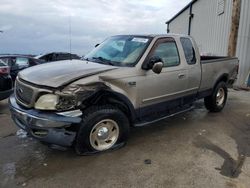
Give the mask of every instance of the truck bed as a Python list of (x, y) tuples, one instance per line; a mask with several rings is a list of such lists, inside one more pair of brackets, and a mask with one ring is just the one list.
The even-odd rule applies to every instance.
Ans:
[(235, 80), (237, 76), (238, 65), (239, 63), (238, 58), (233, 57), (219, 56), (201, 56), (201, 64), (202, 76), (200, 88), (200, 91), (211, 90), (214, 86), (217, 81), (221, 76), (222, 75), (229, 76), (228, 80)]

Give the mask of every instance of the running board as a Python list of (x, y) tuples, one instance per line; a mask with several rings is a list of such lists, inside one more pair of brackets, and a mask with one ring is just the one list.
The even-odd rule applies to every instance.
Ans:
[(158, 119), (154, 119), (156, 120), (140, 123), (134, 124), (135, 127), (140, 127), (148, 125), (162, 120), (175, 116), (179, 114), (181, 114), (189, 111), (195, 108), (192, 106), (190, 108), (177, 112), (170, 115), (165, 116)]

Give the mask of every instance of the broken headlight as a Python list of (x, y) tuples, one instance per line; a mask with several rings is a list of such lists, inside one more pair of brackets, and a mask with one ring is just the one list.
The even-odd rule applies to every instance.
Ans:
[(65, 111), (73, 109), (81, 105), (82, 101), (83, 101), (89, 97), (99, 89), (100, 89), (104, 86), (102, 85), (71, 85), (61, 90), (63, 91), (56, 91), (55, 94), (47, 94), (40, 96), (40, 97), (35, 104), (35, 108), (41, 110), (50, 110)]
[(59, 99), (58, 95), (50, 94), (46, 94), (41, 96), (40, 97), (35, 104), (35, 109), (44, 110), (56, 110), (56, 105), (58, 104), (59, 100)]
[(96, 91), (95, 87), (86, 86), (80, 85), (82, 86), (76, 85), (71, 85), (67, 87), (63, 90), (64, 91), (58, 92), (55, 93), (59, 95), (59, 101), (57, 105), (56, 104), (56, 109), (59, 111), (64, 111), (69, 110), (81, 105), (82, 101), (83, 101), (94, 93), (95, 89)]
[(63, 95), (50, 94), (46, 94), (41, 96), (40, 96), (36, 103), (35, 104), (35, 109), (42, 110), (59, 110), (57, 111), (68, 110), (74, 108), (76, 105), (76, 98), (75, 96)]
[(59, 101), (56, 106), (56, 108), (58, 111), (69, 110), (74, 108), (78, 105), (77, 104), (76, 96), (68, 95), (60, 95), (59, 97)]

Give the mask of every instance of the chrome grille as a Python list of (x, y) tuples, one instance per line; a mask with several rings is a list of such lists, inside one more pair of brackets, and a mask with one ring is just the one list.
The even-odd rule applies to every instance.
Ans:
[(16, 84), (15, 91), (16, 96), (19, 101), (26, 106), (27, 106), (31, 105), (33, 97), (34, 92), (32, 88), (23, 83), (19, 80), (16, 80)]
[(27, 108), (33, 108), (36, 101), (40, 94), (51, 93), (52, 93), (52, 91), (47, 89), (35, 87), (32, 85), (21, 80), (17, 77), (15, 84), (15, 93), (16, 99), (18, 104), (23, 106)]

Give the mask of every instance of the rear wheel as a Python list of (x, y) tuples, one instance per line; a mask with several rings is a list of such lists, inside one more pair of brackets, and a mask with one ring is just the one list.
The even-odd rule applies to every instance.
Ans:
[(92, 107), (84, 112), (84, 116), (76, 140), (75, 149), (78, 154), (89, 154), (101, 152), (108, 150), (117, 148), (122, 146), (126, 142), (129, 132), (129, 122), (125, 114), (121, 111), (113, 106), (107, 105), (108, 106)]
[(226, 103), (227, 97), (227, 88), (225, 82), (219, 82), (216, 86), (212, 94), (204, 99), (205, 106), (209, 111), (214, 112), (220, 112), (224, 107)]

